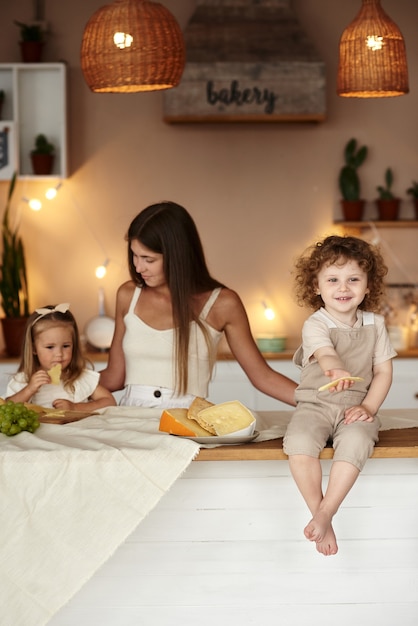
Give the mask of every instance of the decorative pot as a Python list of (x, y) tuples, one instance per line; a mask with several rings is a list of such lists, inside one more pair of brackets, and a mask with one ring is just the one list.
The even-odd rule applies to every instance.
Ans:
[(9, 318), (1, 318), (2, 327), (6, 352), (9, 357), (20, 357), (22, 352), (23, 341), (28, 317), (13, 318)]
[(393, 199), (380, 199), (376, 200), (376, 204), (378, 209), (378, 216), (379, 220), (386, 221), (397, 221), (399, 214), (400, 200), (398, 197)]
[(414, 216), (415, 220), (418, 220), (418, 198), (414, 198), (413, 200), (414, 208)]
[(344, 221), (361, 221), (363, 217), (365, 201), (363, 200), (346, 200), (342, 199), (341, 204)]
[(36, 175), (51, 175), (54, 163), (54, 154), (35, 153), (31, 153), (31, 157), (33, 172)]
[(34, 63), (41, 62), (44, 43), (39, 41), (20, 41), (21, 56), (22, 60), (24, 62)]

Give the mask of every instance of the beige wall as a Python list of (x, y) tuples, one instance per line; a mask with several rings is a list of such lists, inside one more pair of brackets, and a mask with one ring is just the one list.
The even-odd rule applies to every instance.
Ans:
[[(366, 215), (374, 217), (375, 186), (381, 183), (386, 166), (394, 168), (396, 192), (403, 198), (402, 217), (412, 217), (412, 209), (404, 191), (413, 179), (418, 180), (417, 82), (418, 60), (417, 40), (418, 4), (409, 0), (383, 0), (384, 8), (400, 27), (406, 39), (410, 74), (410, 94), (399, 98), (371, 100), (342, 99), (335, 95), (339, 35), (360, 7), (360, 0), (295, 0), (292, 4), (327, 65), (327, 120), (319, 125), (290, 124), (242, 125), (166, 125), (162, 120), (162, 94), (92, 94), (86, 86), (80, 69), (79, 50), (84, 25), (95, 10), (107, 3), (103, 0), (45, 1), (46, 18), (51, 28), (45, 61), (67, 60), (69, 68), (69, 126), (71, 174), (55, 201), (36, 214), (22, 206), (22, 227), (29, 264), (31, 308), (58, 301), (69, 301), (82, 329), (88, 319), (97, 314), (97, 295), (99, 284), (105, 288), (107, 313), (113, 315), (116, 287), (127, 278), (124, 234), (131, 219), (147, 204), (168, 198), (183, 204), (195, 218), (201, 234), (212, 274), (239, 292), (247, 308), (254, 332), (263, 331), (261, 301), (266, 298), (281, 314), (282, 330), (289, 338), (288, 346), (295, 346), (306, 313), (293, 302), (291, 274), (293, 258), (316, 238), (336, 231), (332, 219), (340, 217), (337, 180), (345, 142), (353, 136), (370, 147), (370, 155), (362, 170), (364, 196), (370, 200)], [(389, 280), (393, 282), (418, 281), (417, 230), (379, 231), (390, 270)], [(31, 0), (3, 0), (0, 9), (0, 62), (19, 62), (18, 31), (12, 19), (27, 21), (33, 17)], [(184, 27), (194, 8), (194, 0), (162, 0)], [(21, 181), (15, 197), (42, 194), (45, 185)], [(93, 271), (106, 257), (110, 259), (107, 276), (99, 283)], [(3, 205), (7, 184), (0, 183), (0, 198)]]

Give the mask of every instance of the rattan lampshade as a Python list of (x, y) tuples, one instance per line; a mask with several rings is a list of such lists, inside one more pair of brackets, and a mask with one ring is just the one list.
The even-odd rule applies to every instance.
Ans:
[(171, 13), (161, 4), (145, 0), (115, 0), (114, 2), (101, 8), (89, 19), (83, 34), (81, 49), (81, 65), (85, 80), (93, 92), (133, 92), (158, 90), (172, 88), (180, 82), (185, 63), (185, 46), (182, 32), (178, 23)]
[(362, 7), (355, 18), (344, 31), (341, 37), (339, 52), (339, 63), (337, 81), (337, 94), (346, 97), (372, 98), (404, 95), (409, 92), (407, 63), (405, 45), (401, 32), (397, 26), (384, 11), (380, 5), (380, 0), (362, 0)]

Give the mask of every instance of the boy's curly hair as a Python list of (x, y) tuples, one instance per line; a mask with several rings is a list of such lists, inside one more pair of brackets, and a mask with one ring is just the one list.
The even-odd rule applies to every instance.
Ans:
[(351, 236), (328, 236), (324, 240), (317, 242), (311, 246), (296, 260), (294, 273), (295, 279), (295, 292), (296, 300), (300, 306), (307, 306), (314, 310), (320, 309), (324, 304), (320, 295), (317, 294), (317, 276), (322, 267), (334, 264), (341, 260), (354, 260), (367, 273), (369, 293), (365, 297), (359, 308), (375, 312), (379, 311), (385, 290), (384, 279), (388, 271), (380, 252), (376, 247), (361, 239)]

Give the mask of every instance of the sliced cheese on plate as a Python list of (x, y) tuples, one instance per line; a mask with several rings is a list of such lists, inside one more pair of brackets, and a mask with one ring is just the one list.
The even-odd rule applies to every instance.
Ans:
[(251, 435), (255, 427), (255, 417), (245, 406), (238, 401), (230, 401), (211, 406), (200, 411), (197, 415), (196, 419), (203, 428), (218, 436), (223, 436), (249, 429), (246, 434)]
[(159, 430), (171, 434), (189, 437), (210, 437), (212, 434), (201, 426), (194, 420), (188, 418), (188, 409), (183, 408), (164, 409), (160, 418)]

